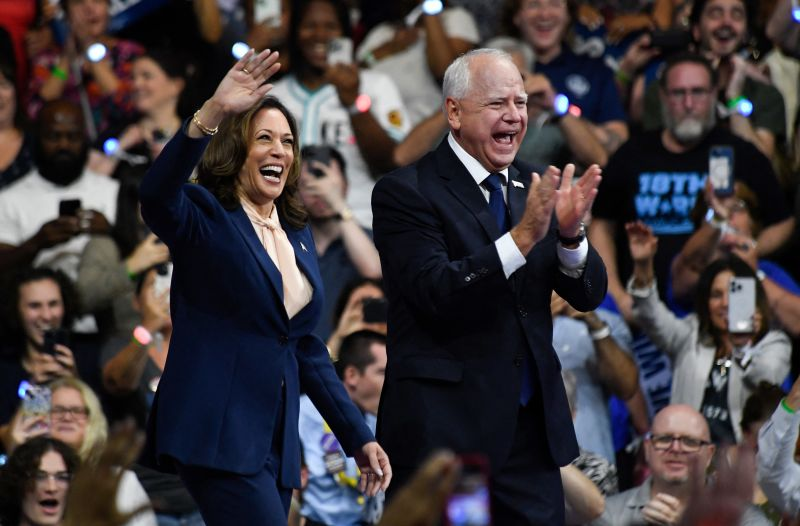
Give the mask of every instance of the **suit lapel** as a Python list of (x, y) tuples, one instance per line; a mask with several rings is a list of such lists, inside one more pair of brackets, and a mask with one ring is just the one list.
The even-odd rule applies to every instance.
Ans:
[(445, 186), (475, 217), (489, 238), (493, 240), (499, 238), (501, 234), (496, 221), (492, 215), (486, 199), (475, 181), (450, 147), (446, 137), (438, 148), (436, 154), (437, 172), (445, 181)]
[(238, 206), (234, 211), (230, 212), (233, 222), (243, 239), (246, 245), (268, 278), (279, 298), (282, 304), (284, 299), (282, 279), (279, 271), (268, 255), (258, 238), (250, 220), (247, 216), (242, 207)]
[(524, 213), (527, 197), (529, 182), (523, 180), (522, 175), (518, 169), (512, 164), (509, 168), (509, 182), (508, 187), (507, 200), (511, 218), (511, 225), (514, 226), (520, 221)]

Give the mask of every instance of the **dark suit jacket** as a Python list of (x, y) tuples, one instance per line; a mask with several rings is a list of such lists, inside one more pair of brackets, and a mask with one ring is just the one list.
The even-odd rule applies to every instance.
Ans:
[[(298, 230), (283, 224), (296, 256), (298, 266), (314, 288), (312, 301), (290, 321), (284, 308), (281, 275), (260, 242), (251, 223), (241, 206), (226, 211), (211, 193), (199, 185), (185, 183), (209, 141), (190, 138), (181, 131), (169, 143), (146, 176), (140, 190), (143, 217), (150, 228), (169, 246), (174, 265), (171, 293), (171, 314), (174, 328), (167, 361), (150, 414), (146, 458), (162, 462), (167, 455), (184, 464), (213, 468), (248, 475), (263, 470), (272, 446), (273, 432), (285, 407), (285, 423), (279, 480), (284, 487), (299, 487), (300, 448), (297, 425), (301, 384), (350, 455), (373, 437), (336, 375), (324, 343), (310, 334), (320, 315), (323, 293), (312, 236), (308, 227)], [(285, 402), (281, 404), (282, 382), (285, 382)]]
[[(378, 435), (394, 466), (401, 469), (416, 466), (435, 448), (447, 447), (459, 452), (481, 452), (488, 456), (493, 472), (502, 466), (511, 448), (518, 412), (523, 354), (529, 354), (539, 386), (530, 404), (542, 404), (545, 416), (540, 431), (546, 435), (549, 450), (537, 453), (563, 466), (579, 454), (560, 372), (560, 363), (552, 347), (551, 292), (553, 288), (578, 310), (589, 311), (600, 303), (606, 292), (606, 271), (598, 254), (590, 247), (585, 272), (576, 280), (559, 271), (554, 220), (546, 237), (527, 255), (527, 263), (506, 280), (494, 242), (501, 235), (482, 192), (444, 139), (439, 148), (415, 164), (381, 178), (373, 191), (374, 237), (380, 254), (389, 303), (388, 364), (379, 413)], [(508, 203), (513, 225), (522, 217), (532, 169), (515, 163), (509, 168), (510, 180), (524, 183), (524, 189), (508, 184)]]

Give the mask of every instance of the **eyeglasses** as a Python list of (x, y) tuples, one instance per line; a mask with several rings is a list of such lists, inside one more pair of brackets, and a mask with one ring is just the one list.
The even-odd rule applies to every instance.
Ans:
[(685, 100), (687, 96), (691, 96), (694, 99), (703, 99), (709, 96), (712, 91), (710, 88), (703, 88), (697, 87), (689, 89), (682, 88), (668, 89), (666, 92), (668, 97), (673, 101), (677, 102)]
[(663, 434), (661, 435), (654, 435), (648, 432), (645, 438), (650, 441), (656, 451), (665, 451), (669, 449), (675, 441), (679, 442), (683, 451), (689, 453), (693, 453), (698, 451), (703, 447), (713, 444), (711, 442), (696, 438), (687, 436), (680, 436)]
[(52, 417), (58, 419), (64, 419), (69, 414), (73, 419), (79, 420), (88, 417), (89, 413), (89, 409), (85, 407), (73, 406), (69, 407), (61, 406), (53, 406), (50, 412)]
[(55, 473), (51, 473), (40, 470), (35, 473), (34, 477), (33, 477), (37, 485), (45, 485), (51, 480), (59, 487), (67, 487), (73, 475), (66, 471), (60, 471)]

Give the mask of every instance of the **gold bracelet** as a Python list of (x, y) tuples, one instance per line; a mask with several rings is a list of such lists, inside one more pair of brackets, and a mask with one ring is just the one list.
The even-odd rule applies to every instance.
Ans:
[(204, 135), (209, 136), (213, 136), (218, 132), (219, 126), (213, 128), (209, 128), (202, 124), (198, 117), (200, 110), (199, 108), (194, 114), (192, 118), (192, 122)]

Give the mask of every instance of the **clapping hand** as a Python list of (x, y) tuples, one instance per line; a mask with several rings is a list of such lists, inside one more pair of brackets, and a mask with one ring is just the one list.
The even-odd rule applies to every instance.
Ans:
[(632, 260), (636, 263), (648, 263), (652, 261), (657, 250), (658, 238), (653, 234), (652, 229), (641, 221), (626, 223), (625, 228), (628, 237), (629, 247)]
[(598, 191), (597, 189), (601, 180), (601, 170), (597, 164), (591, 165), (574, 185), (573, 178), (575, 170), (575, 164), (567, 164), (563, 172), (560, 185), (556, 191), (556, 202), (555, 209), (560, 233), (566, 237), (573, 237), (578, 234), (581, 222), (591, 208)]

